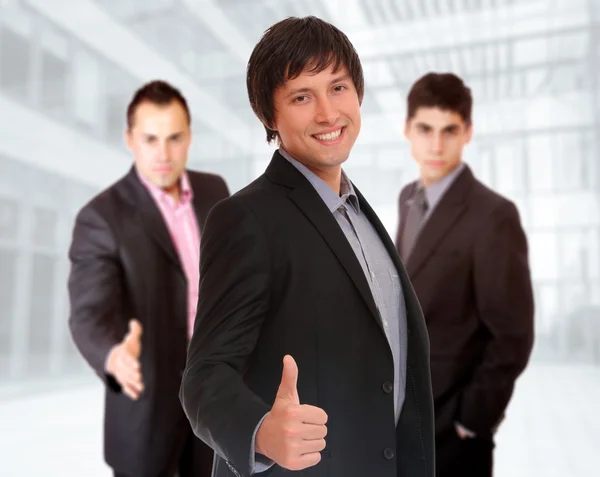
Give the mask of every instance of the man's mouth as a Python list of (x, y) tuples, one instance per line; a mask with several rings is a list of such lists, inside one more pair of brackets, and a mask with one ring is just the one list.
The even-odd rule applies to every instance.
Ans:
[(339, 129), (328, 133), (322, 134), (316, 134), (312, 136), (316, 138), (321, 141), (334, 141), (339, 138), (343, 130), (343, 128), (339, 128)]

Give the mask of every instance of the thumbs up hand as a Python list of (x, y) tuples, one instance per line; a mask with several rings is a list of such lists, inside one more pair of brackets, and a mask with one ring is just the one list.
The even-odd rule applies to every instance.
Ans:
[(123, 392), (133, 400), (137, 400), (144, 388), (142, 378), (139, 360), (141, 353), (141, 347), (142, 325), (138, 320), (132, 319), (129, 323), (129, 330), (120, 344), (113, 348), (108, 358), (107, 367), (108, 372), (114, 376), (121, 386)]
[(297, 389), (298, 369), (295, 361), (290, 355), (284, 356), (282, 379), (273, 406), (263, 421), (257, 433), (255, 447), (256, 452), (264, 455), (282, 467), (291, 470), (301, 470), (316, 465), (321, 459), (320, 451), (325, 448), (327, 414), (320, 408), (308, 405), (301, 405)]

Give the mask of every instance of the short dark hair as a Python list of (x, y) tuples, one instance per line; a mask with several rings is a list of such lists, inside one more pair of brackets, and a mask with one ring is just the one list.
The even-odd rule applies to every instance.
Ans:
[(191, 124), (191, 116), (187, 102), (184, 97), (178, 89), (165, 81), (161, 80), (154, 80), (143, 85), (135, 92), (127, 108), (127, 125), (128, 129), (132, 128), (134, 124), (135, 113), (141, 103), (148, 102), (158, 105), (167, 105), (174, 101), (178, 102), (183, 108), (187, 116), (188, 124)]
[(442, 110), (455, 112), (460, 115), (463, 120), (466, 124), (471, 124), (472, 116), (472, 96), (470, 88), (466, 86), (462, 79), (456, 75), (451, 73), (440, 73), (430, 72), (417, 80), (411, 88), (408, 95), (407, 102), (407, 119), (410, 120), (416, 113), (420, 107), (436, 107)]
[(265, 127), (267, 143), (278, 137), (278, 133), (267, 126), (274, 122), (274, 101), (273, 96), (276, 89), (290, 79), (296, 78), (307, 68), (315, 74), (321, 72), (333, 64), (336, 72), (345, 66), (353, 82), (361, 104), (364, 94), (364, 81), (362, 67), (357, 53), (346, 35), (333, 25), (313, 16), (303, 18), (289, 17), (273, 25), (265, 31), (261, 39), (255, 47), (248, 62), (246, 82), (250, 104), (255, 114)]

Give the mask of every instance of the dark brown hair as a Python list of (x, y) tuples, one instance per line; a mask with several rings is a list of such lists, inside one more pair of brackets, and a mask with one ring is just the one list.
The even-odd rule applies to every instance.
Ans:
[(267, 143), (278, 137), (278, 133), (267, 126), (273, 124), (275, 111), (273, 98), (275, 90), (289, 80), (297, 77), (306, 70), (316, 74), (326, 69), (332, 64), (336, 72), (345, 67), (353, 81), (361, 104), (364, 94), (364, 81), (362, 67), (357, 53), (346, 35), (333, 25), (313, 16), (303, 18), (289, 17), (275, 24), (265, 31), (261, 39), (255, 47), (248, 62), (246, 82), (250, 104), (255, 114), (265, 126)]
[(415, 82), (409, 92), (407, 100), (407, 120), (411, 120), (420, 107), (436, 107), (442, 110), (455, 112), (460, 115), (467, 125), (471, 123), (472, 107), (472, 97), (470, 88), (467, 87), (461, 78), (451, 73), (434, 73), (432, 72), (425, 75)]
[(128, 129), (132, 129), (134, 122), (135, 114), (139, 105), (145, 102), (149, 102), (158, 105), (167, 106), (173, 101), (178, 102), (183, 108), (187, 116), (188, 124), (191, 124), (191, 115), (186, 100), (179, 90), (165, 81), (159, 80), (155, 80), (141, 86), (134, 94), (132, 99), (129, 104), (127, 110), (127, 125)]

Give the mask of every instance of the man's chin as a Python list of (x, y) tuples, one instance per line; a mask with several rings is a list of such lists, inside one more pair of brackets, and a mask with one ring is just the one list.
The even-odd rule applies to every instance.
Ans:
[(158, 187), (164, 190), (170, 190), (174, 188), (176, 186), (177, 182), (176, 180), (163, 178), (159, 178), (153, 182)]
[(321, 158), (321, 163), (330, 167), (334, 167), (339, 166), (346, 162), (349, 157), (349, 152), (347, 153), (339, 153), (325, 156)]
[(432, 184), (438, 181), (442, 178), (443, 178), (445, 174), (441, 171), (437, 170), (439, 171), (425, 171), (421, 176), (426, 182), (428, 184)]

